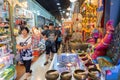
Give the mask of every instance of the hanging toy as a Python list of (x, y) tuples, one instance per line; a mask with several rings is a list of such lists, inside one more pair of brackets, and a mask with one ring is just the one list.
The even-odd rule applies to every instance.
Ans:
[(92, 59), (95, 59), (100, 56), (104, 56), (106, 54), (105, 51), (108, 47), (112, 39), (112, 35), (113, 37), (112, 33), (114, 32), (114, 28), (112, 24), (114, 23), (112, 21), (108, 21), (106, 25), (106, 35), (105, 36), (101, 41), (95, 48), (94, 54), (92, 55)]

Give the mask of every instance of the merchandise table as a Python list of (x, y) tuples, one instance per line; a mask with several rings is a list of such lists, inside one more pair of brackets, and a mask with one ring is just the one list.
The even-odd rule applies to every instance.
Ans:
[[(59, 73), (59, 75), (63, 72), (67, 71), (71, 73), (72, 74), (73, 74), (76, 69), (86, 70), (87, 72), (87, 68), (85, 66), (81, 61), (76, 53), (63, 53), (59, 55), (55, 54), (52, 62), (50, 66), (49, 70), (57, 70)], [(99, 80), (105, 80), (105, 77), (104, 79), (103, 75), (101, 70), (101, 79)], [(72, 80), (75, 80), (73, 76), (72, 76)], [(58, 80), (60, 80), (59, 78)], [(87, 78), (86, 80), (88, 80)]]

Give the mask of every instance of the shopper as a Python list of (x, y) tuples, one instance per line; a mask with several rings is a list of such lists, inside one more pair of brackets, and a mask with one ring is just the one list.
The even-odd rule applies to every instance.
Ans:
[(21, 30), (23, 27), (27, 27), (27, 22), (25, 21), (21, 21), (21, 23), (19, 25), (20, 31), (19, 29), (19, 34), (21, 34)]
[(45, 40), (46, 50), (46, 62), (43, 64), (46, 65), (48, 64), (49, 56), (51, 59), (49, 60), (52, 60), (53, 56), (53, 53), (57, 53), (56, 52), (55, 42), (57, 37), (54, 29), (54, 26), (51, 22), (49, 25), (49, 30), (46, 30), (42, 32), (43, 35)]
[(44, 29), (41, 34), (42, 34), (42, 38), (47, 38), (44, 36), (48, 33), (46, 32), (49, 32), (49, 26), (46, 25), (43, 27)]
[(56, 50), (57, 52), (60, 47), (61, 41), (62, 43), (61, 31), (60, 32), (59, 27), (55, 27), (55, 29), (57, 37), (56, 42), (55, 40), (56, 46)]
[(27, 79), (30, 75), (32, 71), (31, 69), (30, 71), (31, 61), (33, 57), (32, 56), (31, 42), (31, 36), (29, 34), (29, 29), (27, 27), (23, 27), (22, 29), (21, 27), (21, 35), (18, 36), (17, 41), (17, 45), (16, 46), (19, 52), (24, 64), (26, 72), (25, 75), (26, 76), (25, 79)]

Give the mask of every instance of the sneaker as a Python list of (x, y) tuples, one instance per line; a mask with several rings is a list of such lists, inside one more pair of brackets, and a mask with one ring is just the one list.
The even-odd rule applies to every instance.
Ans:
[(31, 75), (32, 71), (31, 69), (29, 73), (30, 73)]
[(48, 64), (48, 61), (47, 61), (43, 64), (46, 65)]
[(52, 61), (54, 59), (49, 59)]

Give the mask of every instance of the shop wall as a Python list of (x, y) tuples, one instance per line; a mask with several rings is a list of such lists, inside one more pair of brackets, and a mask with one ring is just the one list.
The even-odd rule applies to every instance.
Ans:
[(104, 26), (105, 26), (107, 22), (110, 18), (110, 1), (112, 0), (105, 0), (105, 14), (104, 12), (105, 16), (104, 21)]
[[(54, 21), (55, 17), (54, 19), (54, 15), (53, 17), (52, 14), (51, 14), (38, 3), (34, 0), (28, 0), (28, 9), (32, 11), (34, 13), (35, 19), (35, 21), (36, 27), (39, 23), (38, 19), (39, 21), (38, 16), (40, 16), (44, 17), (44, 18), (49, 20)], [(44, 23), (44, 22), (43, 21), (43, 23)]]
[(108, 20), (113, 20), (114, 22), (114, 26), (118, 26), (117, 25), (120, 20), (120, 0), (105, 0), (105, 12), (104, 23), (104, 27), (106, 23)]
[(45, 18), (41, 16), (37, 16), (37, 27), (43, 27), (45, 24)]
[(114, 20), (114, 26), (116, 26), (120, 20), (120, 0), (111, 0), (110, 15), (110, 19), (113, 20)]
[(39, 4), (34, 0), (28, 0), (28, 2), (29, 10), (30, 10), (35, 13), (35, 14), (40, 15), (46, 18), (51, 19), (51, 17), (54, 17), (46, 10)]

